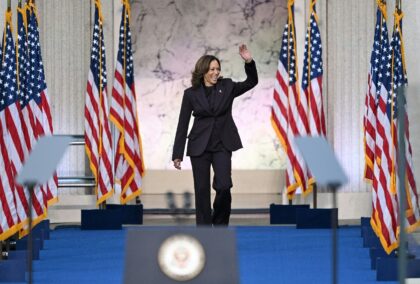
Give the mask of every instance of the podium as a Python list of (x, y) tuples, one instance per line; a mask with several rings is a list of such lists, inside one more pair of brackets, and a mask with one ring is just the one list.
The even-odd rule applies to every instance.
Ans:
[(239, 284), (239, 274), (237, 264), (235, 231), (228, 228), (184, 227), (163, 228), (143, 227), (139, 229), (129, 229), (127, 233), (124, 280), (124, 284), (147, 283), (174, 284), (178, 283), (205, 284), (222, 283)]

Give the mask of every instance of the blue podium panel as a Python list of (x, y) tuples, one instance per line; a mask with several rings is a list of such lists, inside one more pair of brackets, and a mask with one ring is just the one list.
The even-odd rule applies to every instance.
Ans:
[(338, 208), (326, 209), (308, 209), (304, 208), (302, 209), (296, 209), (296, 228), (301, 229), (306, 229), (327, 228), (338, 228)]
[(50, 238), (50, 221), (51, 220), (47, 219), (39, 223), (34, 229), (36, 230), (38, 227), (38, 230), (43, 230), (43, 234), (44, 240), (49, 240)]
[(87, 210), (82, 210), (81, 215), (81, 230), (118, 230), (122, 229), (123, 210), (119, 209), (110, 210), (92, 209)]
[[(42, 239), (38, 238), (37, 239), (34, 235), (32, 247), (33, 253), (32, 255), (34, 260), (39, 260), (40, 251), (43, 247), (43, 243)], [(27, 237), (25, 237), (21, 239), (16, 241), (16, 250), (27, 250), (27, 241), (28, 243)]]
[(371, 226), (363, 226), (365, 227), (361, 227), (361, 231), (362, 233), (361, 235), (363, 239), (373, 236), (377, 236), (376, 235)]
[(111, 204), (107, 204), (106, 206), (107, 210), (113, 210), (118, 209), (122, 210), (122, 224), (143, 224), (143, 206), (142, 204), (134, 205), (127, 205)]
[[(41, 224), (38, 224), (37, 226), (32, 229), (32, 238), (37, 244), (35, 245), (38, 245), (39, 249), (43, 249), (44, 247), (44, 242), (46, 235), (46, 234), (45, 230)], [(18, 240), (16, 240), (16, 249), (26, 249), (27, 247), (27, 236), (24, 237)]]
[[(388, 257), (384, 258), (378, 258), (376, 266), (377, 270), (376, 279), (378, 281), (394, 281), (398, 280), (398, 258), (394, 257)], [(407, 265), (406, 278), (420, 278), (420, 259), (407, 259)]]
[(300, 209), (304, 208), (309, 209), (309, 205), (282, 205), (270, 204), (270, 224), (296, 224), (296, 210), (300, 208)]
[(46, 241), (47, 235), (48, 233), (46, 232), (44, 228), (37, 226), (32, 229), (32, 234), (33, 238), (38, 239), (42, 241), (42, 245), (41, 249), (43, 249), (43, 243), (45, 239)]
[(372, 218), (368, 217), (361, 217), (361, 225), (362, 227), (369, 226), (369, 227), (371, 226), (370, 223), (370, 219)]
[(377, 259), (382, 258), (395, 258), (395, 256), (394, 254), (388, 255), (381, 246), (380, 247), (370, 248), (369, 253), (371, 260), (371, 269), (376, 271)]
[(25, 282), (25, 274), (27, 265), (26, 264), (26, 260), (24, 259), (19, 259), (17, 260), (10, 260), (0, 261), (0, 283), (5, 282)]
[(361, 236), (363, 236), (363, 228), (365, 228), (370, 227), (371, 229), (370, 219), (372, 218), (368, 217), (361, 217)]
[(363, 247), (366, 248), (382, 248), (382, 244), (380, 243), (380, 239), (375, 235), (367, 235), (363, 237)]

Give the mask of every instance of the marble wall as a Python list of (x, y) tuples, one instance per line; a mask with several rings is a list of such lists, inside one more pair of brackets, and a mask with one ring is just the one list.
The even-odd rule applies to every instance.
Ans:
[[(245, 79), (243, 62), (238, 53), (238, 46), (242, 43), (247, 44), (255, 59), (259, 73), (259, 83), (257, 87), (234, 101), (233, 114), (243, 141), (244, 148), (233, 155), (233, 169), (281, 169), (284, 164), (284, 154), (278, 149), (278, 143), (270, 123), (272, 92), (280, 43), (280, 37), (287, 14), (286, 1), (259, 1), (227, 0), (208, 1), (204, 0), (192, 1), (175, 1), (133, 0), (132, 5), (132, 28), (134, 37), (136, 70), (136, 89), (139, 96), (139, 117), (146, 165), (150, 169), (173, 169), (171, 159), (173, 142), (184, 88), (190, 87), (191, 72), (197, 59), (204, 54), (212, 54), (221, 59), (222, 75), (239, 81)], [(185, 159), (184, 168), (190, 168), (189, 159)]]

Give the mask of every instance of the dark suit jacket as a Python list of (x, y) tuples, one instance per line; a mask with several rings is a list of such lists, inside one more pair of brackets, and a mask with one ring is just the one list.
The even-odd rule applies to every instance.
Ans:
[[(204, 152), (209, 141), (210, 136), (215, 123), (221, 127), (221, 140), (225, 148), (230, 151), (234, 151), (243, 147), (235, 124), (232, 115), (232, 106), (234, 98), (246, 92), (255, 86), (258, 82), (257, 70), (254, 61), (245, 64), (245, 71), (247, 75), (247, 79), (242, 82), (234, 82), (230, 79), (220, 79), (213, 90), (216, 94), (216, 99), (214, 109), (212, 110), (206, 97), (204, 87), (194, 88), (187, 88), (184, 92), (174, 144), (172, 160), (179, 159), (183, 159), (186, 137), (189, 140), (187, 148), (187, 156), (199, 156)], [(191, 132), (187, 135), (188, 127), (191, 114), (195, 117)]]

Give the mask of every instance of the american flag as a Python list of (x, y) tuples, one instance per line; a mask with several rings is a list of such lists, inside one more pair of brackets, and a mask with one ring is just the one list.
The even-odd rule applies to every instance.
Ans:
[[(53, 134), (53, 128), (50, 104), (46, 82), (41, 51), (37, 12), (34, 1), (30, 1), (30, 2), (26, 4), (27, 34), (28, 58), (30, 67), (30, 75), (28, 79), (28, 92), (31, 97), (30, 103), (35, 119), (36, 130), (35, 133), (36, 137)], [(52, 205), (58, 201), (58, 181), (56, 173), (45, 187), (45, 190), (47, 195), (48, 205)]]
[(88, 78), (85, 105), (85, 149), (90, 162), (90, 167), (95, 178), (96, 185), (97, 205), (103, 202), (113, 194), (112, 152), (112, 144), (110, 127), (108, 119), (109, 115), (107, 100), (107, 91), (105, 49), (103, 33), (103, 21), (100, 0), (95, 0), (95, 17), (94, 21), (91, 54), (91, 60)]
[[(3, 99), (3, 78), (0, 77), (0, 147), (1, 154), (0, 157), (0, 241), (5, 240), (17, 232), (20, 221), (16, 207), (15, 196), (16, 189), (15, 188), (14, 178), (11, 165), (7, 146), (9, 145), (10, 137), (9, 132), (3, 126), (5, 123), (5, 110), (7, 106), (5, 97)], [(0, 51), (0, 58), (3, 58), (3, 49), (1, 46)], [(0, 64), (0, 72), (2, 69), (2, 64)], [(23, 211), (24, 215), (26, 212), (24, 209)]]
[(397, 230), (398, 226), (397, 213), (398, 208), (397, 197), (395, 193), (392, 189), (395, 182), (394, 178), (395, 156), (396, 151), (394, 145), (392, 131), (392, 111), (389, 111), (393, 103), (391, 96), (392, 60), (391, 47), (388, 38), (388, 31), (385, 18), (386, 6), (379, 6), (379, 12), (380, 22), (376, 28), (380, 30), (378, 50), (380, 56), (377, 58), (379, 62), (376, 89), (377, 102), (376, 117), (375, 154), (373, 173), (373, 197), (374, 207), (372, 221), (373, 228), (378, 236), (385, 251), (389, 253), (398, 246)]
[(271, 119), (273, 127), (280, 141), (287, 156), (286, 179), (286, 183), (288, 198), (292, 199), (297, 191), (301, 190), (305, 194), (310, 192), (312, 188), (313, 179), (309, 179), (309, 174), (303, 159), (297, 149), (293, 141), (295, 136), (307, 135), (309, 129), (307, 117), (307, 97), (299, 95), (297, 60), (296, 55), (296, 46), (294, 18), (294, 1), (288, 1), (288, 20), (283, 33), (275, 84), (274, 89), (272, 111)]
[(308, 99), (309, 103), (308, 117), (310, 134), (313, 135), (319, 135), (326, 136), (326, 126), (323, 106), (322, 87), (323, 72), (322, 49), (320, 31), (318, 25), (318, 18), (316, 13), (315, 4), (316, 0), (312, 0), (311, 5), (311, 13), (306, 36), (305, 43), (304, 64), (303, 68), (302, 87), (303, 92)]
[[(28, 58), (28, 50), (26, 28), (25, 24), (26, 20), (26, 10), (18, 6), (18, 17), (17, 22), (18, 34), (17, 47), (16, 49), (18, 53), (17, 58), (18, 58), (17, 65), (19, 84), (19, 97), (21, 109), (21, 113), (22, 129), (24, 136), (26, 147), (29, 153), (31, 151), (33, 146), (36, 142), (36, 138), (38, 135), (36, 127), (35, 117), (32, 110), (33, 106), (32, 97), (29, 92), (30, 88), (29, 82), (30, 74), (30, 64)], [(35, 206), (39, 206), (34, 208), (35, 212), (33, 222), (35, 226), (38, 223), (44, 218), (46, 217), (48, 201), (46, 187), (36, 186), (34, 189), (33, 201)]]
[[(368, 75), (368, 90), (366, 94), (365, 105), (365, 112), (363, 120), (364, 130), (365, 165), (365, 171), (364, 176), (367, 181), (373, 182), (373, 174), (375, 158), (376, 119), (377, 99), (377, 92), (380, 88), (379, 83), (379, 68), (382, 49), (381, 48), (381, 39), (382, 13), (380, 8), (378, 6), (376, 18), (376, 22), (373, 45), (370, 62), (370, 67)], [(371, 221), (373, 227), (376, 228), (376, 192), (373, 187), (372, 194), (372, 207), (373, 209)]]
[(121, 203), (124, 204), (137, 196), (141, 193), (142, 177), (144, 170), (144, 166), (141, 147), (141, 141), (137, 116), (137, 103), (135, 89), (133, 60), (131, 44), (130, 19), (130, 6), (129, 1), (124, 0), (120, 27), (119, 46), (116, 65), (113, 88), (110, 115), (110, 119), (116, 126), (119, 131), (119, 135), (114, 163), (116, 176), (121, 185)]
[[(393, 110), (393, 119), (394, 135), (397, 136), (397, 127), (399, 126), (396, 113), (397, 113), (398, 108), (406, 108), (406, 106), (397, 104), (398, 100), (396, 94), (397, 89), (402, 86), (407, 84), (407, 75), (405, 67), (404, 48), (402, 30), (402, 22), (403, 14), (401, 10), (397, 8), (394, 14), (395, 15), (394, 22), (394, 28), (391, 45), (392, 46), (393, 88), (392, 98), (390, 98), (389, 102), (393, 99), (391, 107), (394, 109), (389, 109), (389, 112)], [(409, 121), (407, 112), (405, 110), (405, 142), (406, 176), (404, 181), (406, 185), (407, 200), (406, 201), (406, 211), (407, 231), (414, 231), (420, 223), (420, 218), (418, 198), (414, 173), (412, 151), (409, 135)], [(395, 161), (398, 158), (394, 157)], [(396, 171), (395, 166), (393, 171)]]
[(365, 164), (364, 177), (367, 182), (373, 182), (373, 173), (375, 154), (376, 124), (377, 98), (377, 93), (381, 87), (378, 84), (379, 79), (378, 77), (380, 73), (379, 70), (381, 54), (381, 40), (382, 12), (386, 7), (381, 1), (377, 1), (378, 5), (377, 11), (376, 24), (373, 47), (370, 60), (370, 66), (368, 76), (368, 89), (365, 98), (365, 111), (363, 119), (364, 144), (365, 158)]
[[(1, 99), (0, 104), (1, 104), (0, 121), (3, 133), (2, 133), (7, 152), (3, 158), (6, 166), (8, 158), (10, 168), (5, 170), (11, 172), (6, 175), (14, 178), (8, 182), (14, 192), (14, 200), (17, 212), (18, 224), (20, 229), (27, 219), (29, 210), (29, 205), (27, 201), (29, 196), (28, 190), (19, 185), (14, 184), (14, 179), (22, 166), (25, 158), (28, 153), (22, 129), (24, 125), (22, 120), (18, 89), (16, 57), (15, 47), (13, 41), (11, 26), (12, 11), (7, 11), (5, 16), (6, 20), (3, 37), (3, 48), (2, 65), (0, 73)], [(43, 216), (44, 211), (41, 203), (40, 205), (35, 198), (32, 209), (35, 213), (34, 217)]]

